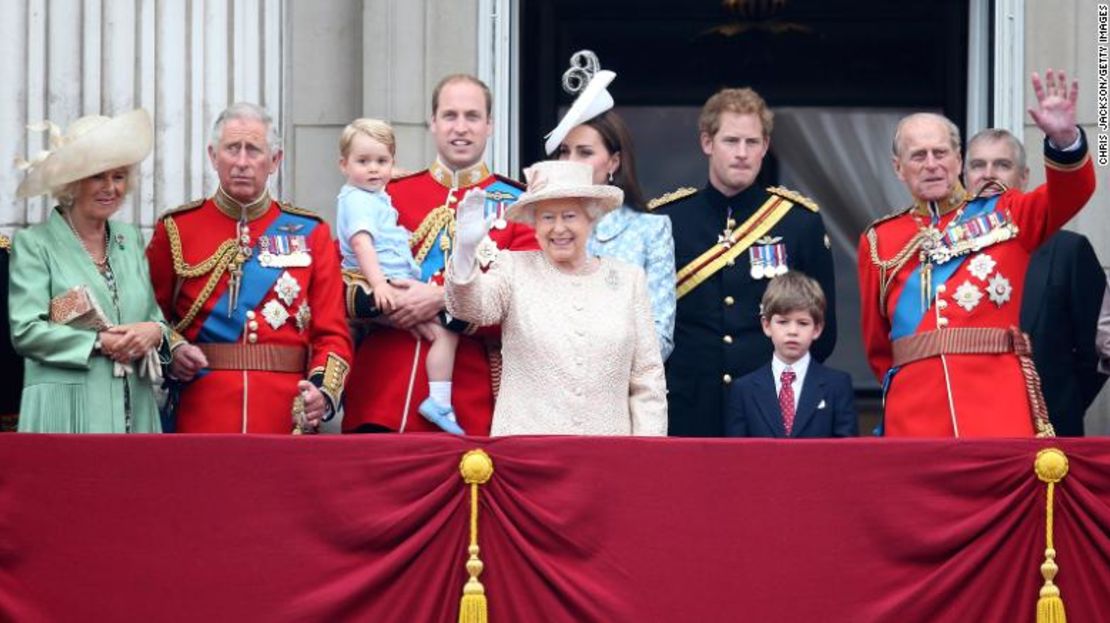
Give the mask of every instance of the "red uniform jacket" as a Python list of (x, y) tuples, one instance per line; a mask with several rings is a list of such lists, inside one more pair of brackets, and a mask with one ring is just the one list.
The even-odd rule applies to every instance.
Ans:
[[(343, 424), (344, 431), (352, 431), (367, 423), (401, 432), (441, 430), (421, 417), (417, 409), (429, 393), (425, 367), (426, 345), (414, 339), (409, 332), (377, 325), (358, 347), (354, 364), (355, 379), (346, 402)], [(522, 191), (519, 183), (489, 173), (482, 163), (454, 174), (438, 161), (427, 170), (394, 180), (387, 189), (399, 214), (399, 223), (411, 232), (414, 257), (421, 266), (424, 280), (441, 283), (444, 264), (453, 236), (455, 206), (471, 188), (484, 188), (487, 192), (486, 214), (500, 216)], [(470, 435), (488, 435), (493, 411), (494, 392), (493, 384), (499, 375), (500, 340), (498, 328), (486, 328), (469, 335), (460, 335), (454, 365), (452, 402), (459, 425)], [(498, 220), (490, 232), (490, 237), (500, 249), (534, 249), (538, 247), (533, 230), (527, 226)]]
[[(343, 306), (339, 259), (327, 225), (314, 213), (268, 199), (245, 209), (249, 216), (245, 237), (238, 231), (237, 208), (221, 197), (221, 207), (213, 197), (165, 213), (157, 224), (147, 252), (156, 297), (166, 317), (187, 340), (197, 343), (228, 343), (306, 347), (309, 354), (304, 370), (293, 372), (250, 370), (205, 370), (181, 391), (177, 428), (179, 432), (240, 432), (289, 434), (292, 426), (291, 414), (299, 380), (310, 378), (337, 408), (353, 350)], [(236, 249), (249, 249), (235, 309), (229, 314), (229, 263)], [(306, 252), (310, 264), (264, 269), (259, 261), (264, 251), (277, 255)]]
[[(1026, 194), (1010, 189), (998, 199), (994, 212), (1008, 216), (1018, 231), (1015, 237), (970, 253), (945, 283), (932, 293), (928, 308), (912, 334), (958, 327), (991, 327), (1007, 329), (1018, 326), (1025, 275), (1032, 252), (1077, 213), (1092, 194), (1095, 186), (1093, 167), (1084, 144), (1078, 151), (1064, 152), (1046, 146), (1047, 183)], [(1025, 380), (1015, 353), (997, 354), (954, 354), (918, 360), (900, 367), (888, 381), (885, 397), (885, 434), (892, 436), (1032, 436), (1034, 431)], [(870, 365), (881, 382), (892, 367), (892, 314), (910, 275), (920, 264), (918, 252), (913, 252), (902, 266), (887, 274), (889, 284), (883, 289), (878, 262), (891, 262), (929, 220), (918, 205), (906, 212), (877, 221), (861, 238), (858, 256), (860, 282), (863, 338)], [(938, 227), (943, 232), (960, 211), (952, 210), (941, 216)], [(907, 295), (921, 297), (918, 287)]]

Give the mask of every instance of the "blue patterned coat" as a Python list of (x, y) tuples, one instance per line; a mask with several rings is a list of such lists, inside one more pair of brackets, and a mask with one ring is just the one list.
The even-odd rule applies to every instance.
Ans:
[(612, 257), (642, 268), (646, 274), (648, 289), (652, 307), (654, 324), (657, 334), (662, 357), (665, 361), (674, 347), (673, 333), (676, 304), (674, 244), (670, 220), (668, 216), (642, 213), (627, 206), (623, 206), (600, 219), (595, 226), (588, 244), (588, 251), (591, 255)]

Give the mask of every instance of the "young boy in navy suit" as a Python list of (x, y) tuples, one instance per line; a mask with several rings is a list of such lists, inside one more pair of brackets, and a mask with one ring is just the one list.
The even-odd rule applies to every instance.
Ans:
[(849, 374), (822, 365), (810, 356), (809, 348), (822, 332), (827, 299), (818, 283), (800, 272), (790, 271), (773, 279), (767, 287), (761, 303), (761, 319), (763, 331), (773, 341), (774, 353), (770, 362), (732, 384), (725, 413), (726, 436), (793, 438), (849, 437), (858, 435), (858, 422), (853, 403), (853, 389)]

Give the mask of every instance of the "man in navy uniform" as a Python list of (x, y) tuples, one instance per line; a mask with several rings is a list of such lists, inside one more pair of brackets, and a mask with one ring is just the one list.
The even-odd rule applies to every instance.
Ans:
[(669, 407), (669, 429), (671, 436), (724, 436), (723, 403), (731, 382), (770, 360), (773, 346), (761, 329), (759, 303), (770, 279), (789, 270), (799, 270), (816, 279), (829, 297), (825, 331), (810, 349), (817, 361), (824, 361), (835, 347), (836, 333), (834, 272), (828, 237), (816, 203), (782, 187), (764, 188), (754, 185), (769, 147), (774, 115), (756, 91), (746, 88), (720, 90), (705, 103), (699, 119), (700, 144), (709, 161), (709, 181), (703, 189), (683, 188), (653, 201), (650, 207), (671, 218), (674, 236), (678, 302), (675, 329), (675, 349), (666, 363)]

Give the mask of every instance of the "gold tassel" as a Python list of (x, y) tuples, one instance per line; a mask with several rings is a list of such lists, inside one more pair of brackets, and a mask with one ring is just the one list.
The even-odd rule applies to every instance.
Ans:
[(1035, 464), (1035, 472), (1038, 478), (1047, 484), (1046, 505), (1046, 542), (1045, 559), (1040, 568), (1045, 584), (1041, 587), (1037, 606), (1036, 623), (1066, 623), (1066, 614), (1059, 587), (1053, 582), (1059, 569), (1055, 561), (1056, 553), (1053, 541), (1053, 513), (1055, 484), (1063, 479), (1068, 471), (1068, 460), (1064, 453), (1056, 448), (1046, 448), (1037, 453)]
[(466, 452), (461, 459), (459, 468), (463, 479), (470, 487), (470, 513), (468, 558), (466, 567), (469, 577), (463, 589), (458, 619), (459, 623), (488, 623), (488, 609), (484, 586), (478, 579), (485, 566), (479, 558), (478, 532), (479, 486), (489, 481), (493, 473), (493, 464), (489, 455), (482, 450), (477, 449)]

